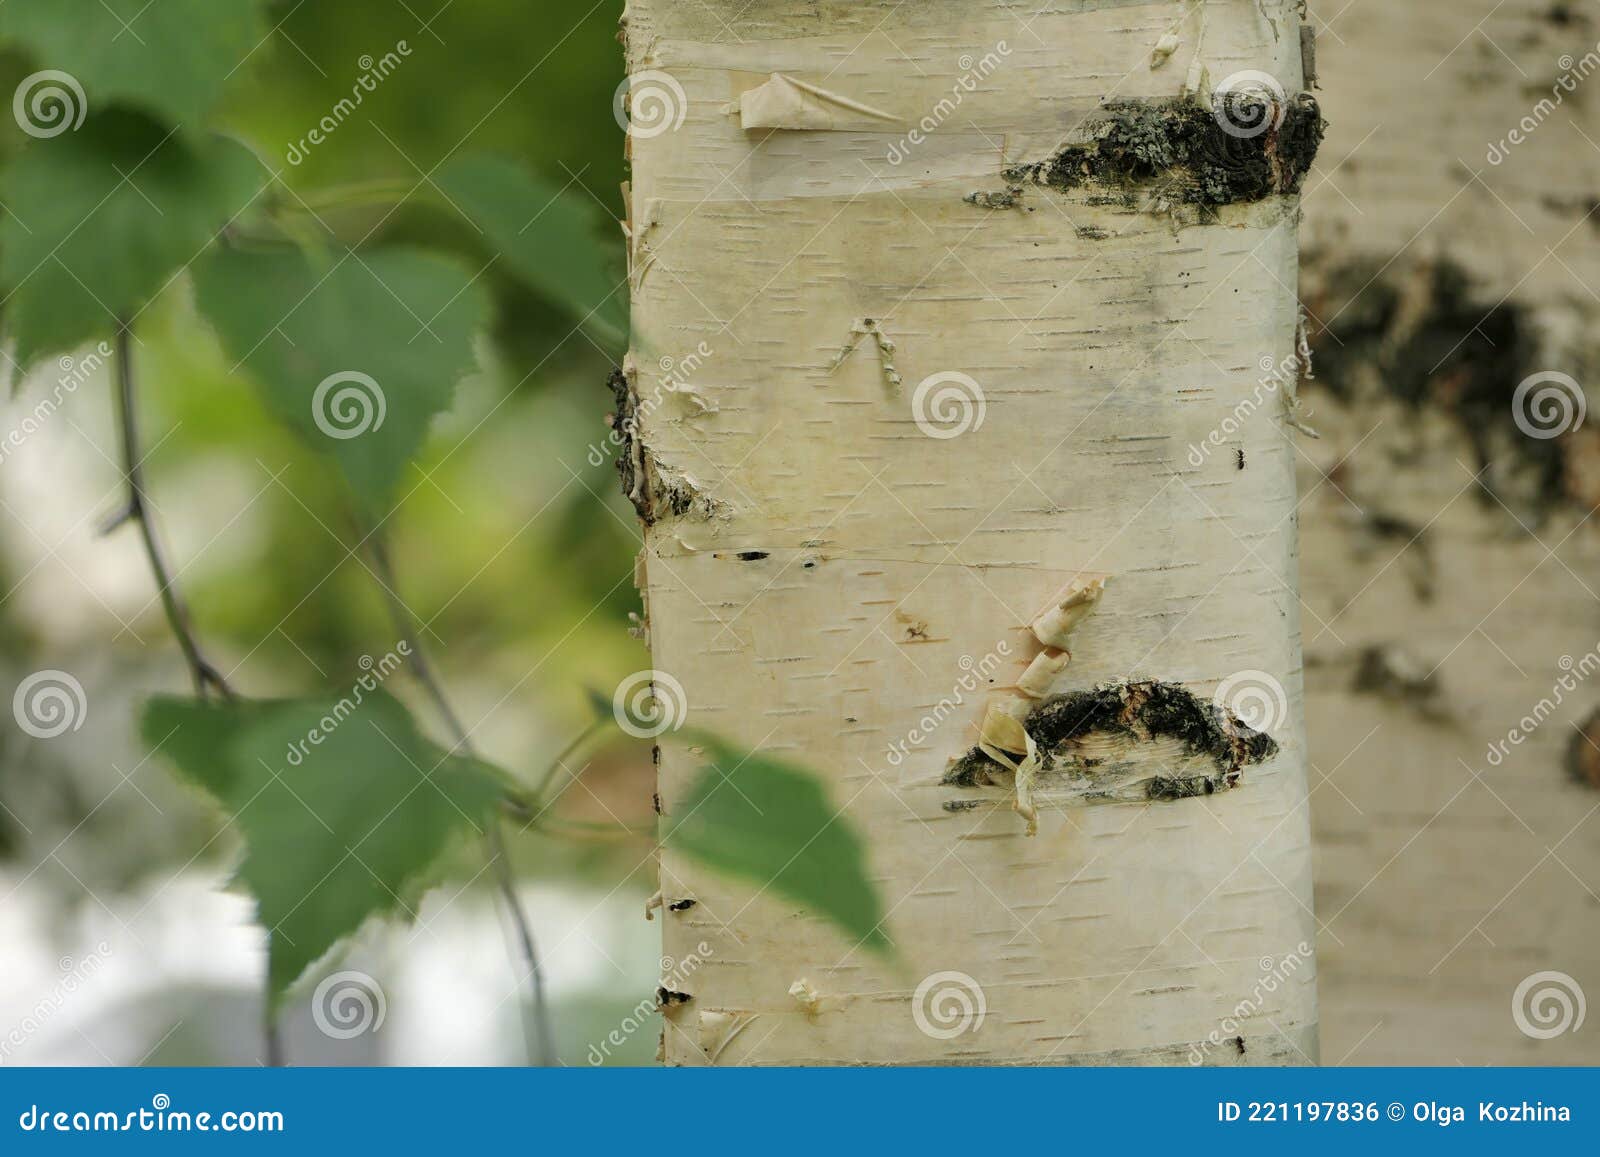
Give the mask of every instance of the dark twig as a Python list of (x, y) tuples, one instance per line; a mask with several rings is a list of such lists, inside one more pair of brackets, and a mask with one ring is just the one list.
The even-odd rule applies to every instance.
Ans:
[[(538, 1065), (547, 1066), (555, 1064), (555, 1047), (542, 964), (528, 915), (516, 893), (514, 873), (506, 853), (504, 834), (498, 815), (490, 820), (486, 835), (490, 864), (514, 928), (532, 989), (535, 1042), (529, 1042)], [(434, 673), (416, 618), (399, 595), (395, 572), (381, 531), (374, 531), (366, 541), (395, 631), (410, 647), (413, 674), (456, 739), (456, 748), (470, 756), (476, 755), (469, 735)]]
[[(236, 698), (236, 693), (220, 670), (205, 657), (196, 636), (189, 610), (167, 562), (166, 552), (151, 514), (144, 477), (130, 326), (120, 322), (116, 343), (116, 386), (114, 395), (128, 495), (124, 505), (100, 528), (105, 535), (130, 522), (136, 522), (169, 625), (183, 653), (197, 695), (204, 700), (214, 693), (224, 699)], [(271, 990), (264, 990), (263, 1033), (267, 1064), (277, 1067), (284, 1065), (284, 1050), (273, 1016)], [(271, 935), (268, 931), (269, 955)]]
[(213, 691), (225, 699), (233, 698), (235, 693), (222, 673), (205, 657), (196, 638), (189, 611), (166, 560), (166, 554), (150, 512), (142, 467), (130, 330), (124, 325), (117, 335), (117, 381), (116, 400), (128, 494), (126, 505), (105, 528), (107, 532), (130, 521), (137, 523), (168, 623), (183, 653), (197, 694), (204, 699)]

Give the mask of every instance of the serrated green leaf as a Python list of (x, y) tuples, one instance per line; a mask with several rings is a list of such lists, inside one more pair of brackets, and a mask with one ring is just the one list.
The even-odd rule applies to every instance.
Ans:
[(879, 953), (892, 954), (892, 944), (882, 926), (885, 918), (877, 891), (868, 876), (864, 848), (847, 820), (829, 801), (818, 778), (803, 769), (753, 753), (746, 753), (710, 737), (697, 736), (710, 761), (684, 800), (675, 807), (665, 844), (719, 871), (743, 878), (826, 917), (856, 940)]
[(490, 155), (463, 153), (446, 162), (433, 179), (451, 205), (467, 217), (507, 269), (553, 303), (567, 308), (576, 319), (620, 340), (627, 334), (627, 283), (614, 268), (619, 253), (617, 228), (581, 188), (557, 189), (514, 162)]
[(485, 832), (506, 784), (500, 773), (479, 761), (447, 754), (421, 736), (403, 706), (380, 691), (336, 701), (307, 700), (213, 703), (161, 697), (147, 704), (141, 728), (146, 743), (172, 761), (181, 777), (211, 795), (243, 833), (247, 851), (238, 876), (257, 901), (259, 921), (270, 931), (269, 987), (280, 998), (308, 968), (372, 916), (399, 911), (409, 917), (431, 870), (452, 841)]
[(0, 8), (0, 41), (17, 43), (29, 50), (39, 68), (67, 73), (82, 89), (92, 113), (117, 103), (140, 107), (189, 128), (200, 122), (217, 102), (227, 81), (266, 40), (260, 16), (261, 0), (8, 0)]
[(25, 366), (44, 355), (78, 347), (88, 339), (115, 332), (118, 316), (135, 313), (186, 265), (199, 257), (221, 228), (245, 208), (265, 185), (268, 175), (247, 148), (227, 139), (184, 140), (143, 117), (122, 113), (93, 118), (79, 131), (55, 139), (31, 142), (0, 177), (0, 198), (8, 209), (0, 228), (0, 282), (6, 291), (6, 327), (18, 345), (18, 361)]
[(424, 443), (432, 418), (450, 407), (456, 381), (473, 363), (473, 336), (487, 318), (486, 292), (464, 269), (445, 259), (409, 249), (349, 251), (320, 267), (296, 249), (267, 252), (217, 251), (195, 268), (198, 307), (220, 334), (225, 349), (259, 384), (270, 407), (311, 444), (334, 456), (366, 514), (386, 515), (398, 479)]

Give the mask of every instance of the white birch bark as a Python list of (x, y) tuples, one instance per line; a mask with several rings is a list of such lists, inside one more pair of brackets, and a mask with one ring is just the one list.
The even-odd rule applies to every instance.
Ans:
[[(653, 517), (641, 566), (655, 667), (682, 684), (691, 724), (815, 769), (866, 844), (903, 964), (879, 961), (797, 906), (668, 854), (661, 864), (665, 956), (704, 960), (674, 982), (692, 1000), (669, 1007), (664, 1057), (672, 1064), (1084, 1063), (1302, 1063), (1317, 1057), (1311, 915), (1295, 540), (1294, 455), (1276, 410), (1232, 445), (1195, 467), (1187, 457), (1296, 343), (1297, 196), (1221, 206), (1208, 224), (1191, 212), (1132, 211), (1103, 190), (1026, 187), (1012, 209), (1004, 167), (1047, 159), (1109, 98), (1168, 99), (1246, 68), (1270, 73), (1290, 95), (1301, 89), (1300, 39), (1293, 0), (1054, 0), (1021, 6), (983, 0), (632, 0), (625, 23), (635, 119), (631, 205), (635, 342), (628, 384), (639, 421), (632, 488)], [(1246, 769), (1236, 791), (1174, 800), (1099, 801), (1041, 783), (1038, 836), (1030, 839), (1005, 787), (971, 790), (941, 784), (948, 762), (976, 744), (989, 688), (1013, 684), (1038, 648), (1027, 627), (1066, 583), (1108, 578), (1100, 609), (1077, 630), (1057, 691), (1142, 679), (1182, 685), (1205, 702), (1239, 673), (1261, 672), (1284, 690), (1273, 758)], [(1187, 768), (1181, 743), (1089, 741), (1134, 782)], [(662, 744), (659, 794), (668, 817), (700, 765), (682, 743)], [(943, 373), (983, 409), (914, 416), (918, 386)], [(646, 128), (648, 90), (666, 94), (666, 122)]]
[[(1419, 409), (1395, 399), (1396, 375), (1354, 360), (1328, 337), (1305, 403), (1322, 441), (1301, 444), (1309, 731), (1311, 740), (1325, 1059), (1356, 1064), (1600, 1063), (1600, 1036), (1589, 1028), (1538, 1037), (1522, 1030), (1511, 1004), (1523, 981), (1541, 972), (1563, 972), (1593, 1000), (1600, 992), (1600, 793), (1570, 773), (1576, 726), (1600, 708), (1600, 614), (1596, 415), (1554, 444), (1565, 458), (1564, 493), (1542, 510), (1516, 481), (1517, 462), (1542, 445), (1517, 431), (1510, 401), (1517, 376), (1499, 382), (1507, 403), (1480, 419), (1447, 403), (1458, 372), (1445, 364), (1438, 393)], [(1329, 138), (1307, 187), (1305, 300), (1315, 319), (1343, 335), (1378, 296), (1399, 288), (1404, 301), (1389, 346), (1430, 325), (1444, 338), (1419, 365), (1427, 373), (1497, 307), (1519, 312), (1534, 350), (1519, 373), (1559, 370), (1593, 386), (1600, 307), (1600, 236), (1594, 198), (1600, 179), (1600, 24), (1593, 7), (1545, 0), (1317, 3), (1312, 17), (1331, 22), (1318, 38)], [(1443, 269), (1460, 270), (1475, 306), (1448, 323), (1433, 317)], [(1478, 490), (1474, 426), (1493, 435), (1492, 500)], [(1399, 680), (1359, 678), (1367, 653), (1380, 651)], [(1558, 1024), (1532, 1021), (1538, 983), (1520, 1001), (1522, 1023), (1540, 1031)]]

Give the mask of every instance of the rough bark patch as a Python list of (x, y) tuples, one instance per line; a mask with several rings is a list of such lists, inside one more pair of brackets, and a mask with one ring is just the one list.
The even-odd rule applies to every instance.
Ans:
[(1032, 183), (1068, 190), (1095, 185), (1132, 192), (1148, 188), (1166, 201), (1211, 206), (1259, 201), (1271, 196), (1297, 192), (1319, 148), (1325, 127), (1315, 98), (1303, 92), (1282, 109), (1251, 98), (1235, 97), (1240, 123), (1281, 121), (1257, 135), (1246, 137), (1227, 132), (1215, 112), (1190, 100), (1108, 102), (1087, 125), (1088, 143), (1071, 145), (1042, 162), (1014, 167), (1005, 172), (1007, 181)]
[[(1024, 720), (1024, 727), (1040, 748), (1044, 776), (1061, 772), (1070, 795), (1081, 802), (1125, 802), (1132, 798), (1165, 801), (1207, 795), (1238, 786), (1243, 767), (1268, 760), (1280, 750), (1273, 737), (1253, 730), (1235, 716), (1179, 685), (1150, 681), (1108, 685), (1051, 697), (1041, 702)], [(1012, 773), (976, 748), (953, 761), (942, 783), (950, 786), (973, 788), (1004, 785)], [(1171, 775), (1151, 766), (1130, 780), (1128, 768), (1141, 762), (1140, 747), (1164, 740), (1177, 740), (1177, 750), (1210, 763), (1215, 771), (1197, 772), (1191, 767), (1170, 769)], [(967, 810), (965, 802), (956, 801), (948, 810)], [(1098, 738), (1111, 740), (1109, 747), (1092, 741)]]
[(1307, 256), (1306, 267), (1313, 272), (1307, 303), (1314, 316), (1336, 319), (1313, 337), (1317, 370), (1315, 384), (1348, 405), (1359, 405), (1363, 398), (1387, 395), (1415, 410), (1432, 409), (1455, 420), (1471, 442), (1482, 475), (1480, 502), (1494, 508), (1496, 499), (1540, 516), (1567, 502), (1589, 509), (1600, 497), (1586, 481), (1584, 449), (1592, 450), (1581, 429), (1553, 438), (1533, 438), (1520, 433), (1513, 419), (1513, 400), (1520, 383), (1542, 368), (1536, 328), (1526, 307), (1499, 292), (1476, 285), (1465, 271), (1447, 260), (1394, 268), (1378, 260), (1343, 261), (1323, 253)]

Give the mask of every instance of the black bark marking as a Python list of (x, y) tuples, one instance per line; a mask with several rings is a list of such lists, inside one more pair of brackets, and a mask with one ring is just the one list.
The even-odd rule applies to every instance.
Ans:
[(1521, 507), (1538, 520), (1568, 501), (1587, 511), (1595, 502), (1581, 482), (1576, 458), (1585, 446), (1579, 429), (1550, 439), (1524, 436), (1512, 421), (1514, 392), (1531, 374), (1542, 369), (1537, 328), (1526, 306), (1475, 283), (1465, 270), (1448, 260), (1400, 271), (1379, 260), (1340, 261), (1325, 254), (1308, 257), (1305, 266), (1319, 271), (1321, 284), (1311, 296), (1312, 315), (1338, 319), (1313, 337), (1318, 372), (1314, 383), (1348, 406), (1381, 392), (1418, 412), (1428, 407), (1454, 419), (1470, 441), (1480, 474), (1478, 499), (1485, 508)]
[(1298, 191), (1321, 143), (1325, 126), (1315, 97), (1302, 92), (1281, 109), (1250, 93), (1228, 94), (1230, 119), (1240, 124), (1280, 121), (1256, 136), (1244, 137), (1227, 132), (1215, 111), (1191, 100), (1144, 101), (1122, 100), (1105, 103), (1102, 114), (1088, 122), (1089, 143), (1068, 146), (1045, 161), (1012, 167), (1003, 174), (1007, 180), (1070, 189), (1092, 186), (1122, 188), (1129, 195), (1135, 188), (1149, 187), (1172, 201), (1208, 206), (1251, 202)]
[[(1145, 788), (1149, 799), (1166, 801), (1205, 795), (1237, 786), (1244, 767), (1266, 761), (1278, 753), (1278, 743), (1270, 736), (1252, 729), (1231, 713), (1175, 684), (1148, 681), (1104, 686), (1051, 697), (1041, 702), (1024, 720), (1024, 727), (1047, 758), (1093, 733), (1119, 735), (1139, 744), (1166, 737), (1181, 741), (1189, 753), (1210, 758), (1217, 770), (1215, 775), (1155, 776)], [(976, 788), (1004, 785), (1012, 772), (975, 747), (953, 761), (942, 782), (949, 787)]]

